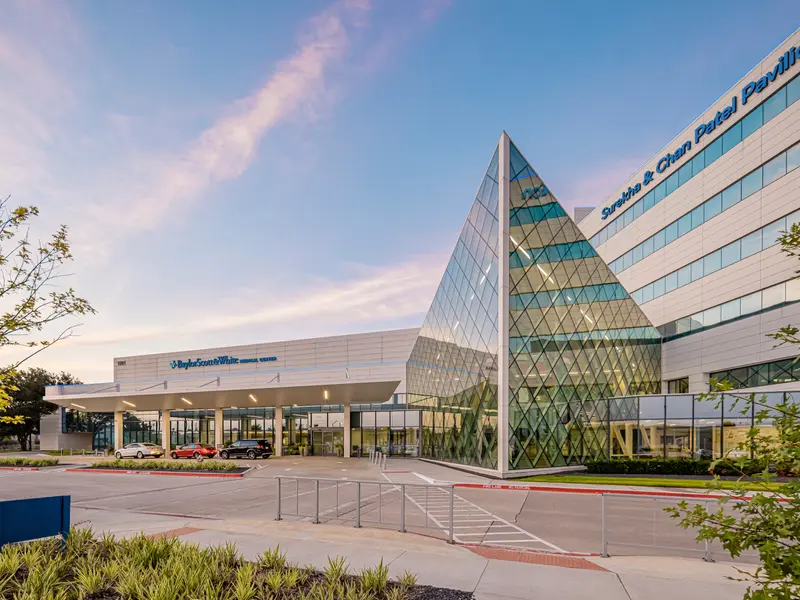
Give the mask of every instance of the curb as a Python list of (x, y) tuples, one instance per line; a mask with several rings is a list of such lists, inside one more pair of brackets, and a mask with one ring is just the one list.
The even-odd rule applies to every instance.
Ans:
[(28, 467), (22, 466), (8, 467), (4, 466), (0, 468), (0, 470), (7, 471), (39, 471), (41, 467)]
[(113, 469), (97, 469), (75, 468), (73, 469), (66, 469), (65, 472), (78, 473), (94, 473), (124, 475), (148, 475), (171, 476), (206, 477), (241, 478), (245, 473), (204, 473), (156, 471), (148, 471)]
[[(549, 493), (567, 493), (597, 495), (605, 494), (610, 495), (632, 495), (686, 498), (717, 499), (734, 497), (725, 495), (690, 492), (673, 492), (657, 490), (650, 491), (644, 490), (626, 490), (615, 488), (573, 488), (535, 485), (515, 484), (488, 484), (466, 483), (456, 483), (453, 487), (460, 488), (485, 489), (521, 491), (535, 491)], [(753, 496), (746, 496), (738, 499), (750, 500)]]

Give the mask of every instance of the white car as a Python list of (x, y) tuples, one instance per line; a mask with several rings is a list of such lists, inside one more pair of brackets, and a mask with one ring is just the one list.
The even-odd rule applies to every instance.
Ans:
[(164, 451), (161, 447), (151, 443), (131, 443), (116, 451), (114, 456), (118, 459), (127, 458), (137, 458), (141, 459), (147, 457), (154, 458), (158, 458), (164, 455)]

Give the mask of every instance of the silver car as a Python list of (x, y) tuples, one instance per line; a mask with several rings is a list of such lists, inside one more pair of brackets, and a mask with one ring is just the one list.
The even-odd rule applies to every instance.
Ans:
[(141, 459), (146, 457), (153, 458), (158, 458), (164, 455), (164, 451), (161, 447), (151, 443), (131, 443), (114, 452), (117, 459), (128, 458), (137, 458)]

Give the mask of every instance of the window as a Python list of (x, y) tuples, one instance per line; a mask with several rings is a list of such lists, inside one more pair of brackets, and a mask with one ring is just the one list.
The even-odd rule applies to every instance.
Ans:
[(762, 169), (759, 168), (742, 179), (741, 184), (741, 194), (742, 198), (746, 198), (761, 189), (762, 185)]
[(762, 307), (761, 302), (761, 292), (759, 291), (741, 298), (741, 314), (751, 314), (760, 311)]
[(708, 275), (722, 268), (721, 261), (721, 250), (712, 253), (705, 257), (703, 260), (704, 275)]
[[(715, 161), (723, 154), (728, 152), (800, 98), (800, 77), (795, 77), (766, 100), (737, 122), (732, 124), (729, 128), (689, 161), (636, 203), (633, 210), (629, 210), (607, 225), (592, 237), (592, 243), (598, 245), (603, 243), (642, 214)], [(752, 188), (745, 188), (745, 194), (741, 197), (746, 197), (753, 192)], [(789, 162), (787, 173), (798, 163)]]
[(763, 103), (763, 115), (764, 123), (766, 123), (786, 109), (786, 87), (780, 89)]
[(722, 136), (723, 155), (729, 151), (742, 140), (742, 133), (741, 122), (738, 122), (729, 128)]
[(746, 138), (760, 128), (763, 124), (763, 105), (759, 105), (758, 107), (742, 119), (742, 139)]
[(727, 245), (721, 249), (721, 267), (725, 267), (737, 262), (741, 259), (741, 245), (739, 240)]
[(717, 381), (729, 381), (734, 389), (744, 388), (798, 381), (798, 376), (793, 359), (783, 359), (775, 361), (744, 367), (734, 368), (723, 371), (711, 373), (710, 376)]
[(737, 182), (725, 189), (722, 193), (722, 210), (724, 211), (738, 203), (741, 199), (741, 182)]
[(717, 194), (717, 195), (705, 202), (703, 206), (704, 208), (704, 220), (707, 221), (712, 218), (718, 214), (722, 211), (722, 194)]
[(760, 229), (741, 239), (741, 251), (742, 259), (762, 251), (762, 231)]
[(778, 156), (767, 163), (763, 167), (763, 186), (766, 186), (786, 174), (786, 153), (783, 153)]
[(787, 158), (787, 173), (792, 171), (800, 165), (800, 145), (797, 145), (787, 150), (786, 154)]
[(689, 389), (689, 381), (688, 377), (683, 377), (685, 378), (681, 378), (667, 381), (667, 388), (668, 393), (673, 394), (688, 393)]

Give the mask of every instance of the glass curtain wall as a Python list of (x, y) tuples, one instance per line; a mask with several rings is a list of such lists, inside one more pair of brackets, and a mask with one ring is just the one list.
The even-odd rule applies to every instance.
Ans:
[(173, 410), (170, 414), (171, 441), (172, 447), (193, 443), (215, 445), (215, 410)]
[[(493, 469), (497, 467), (497, 444), (498, 248), (498, 151), (496, 147), (473, 203), (407, 364), (407, 385), (409, 404), (422, 409), (422, 455), (430, 458)], [(370, 416), (366, 415), (362, 443), (365, 448), (388, 445), (390, 441), (381, 431), (387, 426), (369, 423)]]
[(136, 412), (125, 412), (123, 415), (123, 445), (136, 442), (146, 442), (161, 445), (161, 428), (160, 411), (138, 411)]
[[(742, 453), (736, 447), (746, 440), (747, 431), (755, 424), (753, 408), (743, 412), (744, 402), (736, 396), (725, 394), (720, 407), (709, 401), (701, 401), (699, 396), (694, 394), (679, 394), (609, 398), (608, 409), (609, 453), (612, 458), (719, 458), (724, 455), (738, 456)], [(785, 394), (800, 398), (800, 394), (779, 392), (763, 393), (767, 406), (773, 406), (782, 401)], [(771, 428), (771, 424), (768, 420), (761, 426)], [(774, 432), (765, 431), (765, 435), (774, 435)]]
[(393, 456), (409, 456), (414, 457), (419, 455), (419, 436), (421, 416), (419, 410), (401, 410), (399, 411), (371, 411), (355, 412), (351, 414), (351, 456), (366, 455), (373, 449)]
[(255, 439), (264, 439), (274, 444), (274, 408), (232, 408), (223, 410), (222, 445), (228, 445), (238, 440)]
[(71, 433), (88, 432), (92, 433), (92, 448), (96, 450), (113, 449), (114, 441), (114, 414), (109, 412), (103, 413), (90, 413), (71, 409), (61, 408), (62, 414), (62, 433)]
[(509, 295), (509, 468), (513, 470), (578, 464), (605, 456), (608, 443), (606, 422), (607, 397), (633, 393), (657, 392), (660, 388), (660, 335), (516, 147), (510, 142)]

